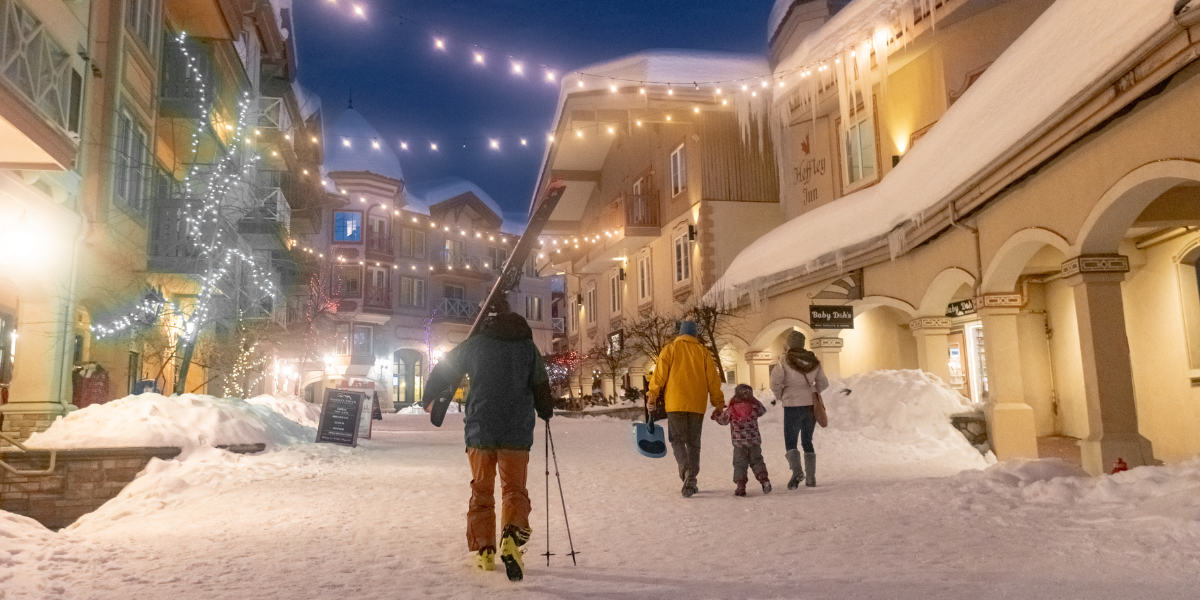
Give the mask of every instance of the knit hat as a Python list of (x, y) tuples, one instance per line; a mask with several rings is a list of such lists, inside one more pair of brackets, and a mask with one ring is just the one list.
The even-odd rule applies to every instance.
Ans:
[(750, 385), (746, 384), (738, 384), (735, 388), (735, 397), (740, 397), (745, 398), (753, 396), (753, 389)]
[(806, 336), (801, 332), (793, 329), (788, 335), (786, 339), (786, 347), (789, 349), (793, 348), (804, 349), (806, 342)]
[(695, 337), (697, 334), (697, 326), (694, 321), (686, 320), (680, 324), (679, 331), (679, 335), (686, 335)]

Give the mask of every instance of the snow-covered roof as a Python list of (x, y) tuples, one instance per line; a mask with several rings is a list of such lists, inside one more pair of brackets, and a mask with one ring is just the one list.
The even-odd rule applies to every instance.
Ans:
[[(879, 184), (844, 197), (783, 224), (751, 244), (736, 257), (709, 293), (710, 299), (731, 302), (741, 295), (784, 279), (788, 271), (810, 266), (837, 250), (883, 238), (894, 229), (947, 199), (953, 192), (1049, 119), (1060, 109), (1171, 22), (1174, 0), (1148, 0), (1140, 3), (1123, 0), (1057, 0), (995, 62)], [(895, 4), (909, 0), (857, 0), (824, 27), (847, 31), (840, 19), (849, 14), (865, 14), (855, 6)], [(809, 38), (833, 39), (822, 29)]]
[(768, 19), (767, 36), (768, 42), (772, 39), (779, 28), (792, 5), (800, 0), (776, 0)]
[(302, 118), (306, 120), (321, 108), (321, 100), (320, 96), (304, 87), (300, 84), (299, 79), (295, 79), (291, 83), (292, 90), (299, 106)]
[[(325, 167), (328, 172), (349, 171), (365, 171), (403, 181), (404, 175), (397, 155), (374, 127), (368, 123), (362, 115), (352, 108), (347, 108), (324, 130), (325, 144)], [(373, 142), (378, 142), (378, 148), (374, 147)]]
[(423, 198), (412, 192), (410, 188), (406, 187), (404, 191), (404, 199), (405, 203), (403, 209), (412, 212), (428, 216), (429, 214), (429, 205), (425, 202)]
[(480, 199), (499, 218), (503, 219), (503, 211), (497, 202), (477, 185), (472, 182), (458, 177), (448, 177), (424, 182), (414, 183), (407, 186), (406, 193), (410, 195), (414, 195), (422, 201), (426, 207), (434, 206), (439, 203), (465, 193), (470, 192)]

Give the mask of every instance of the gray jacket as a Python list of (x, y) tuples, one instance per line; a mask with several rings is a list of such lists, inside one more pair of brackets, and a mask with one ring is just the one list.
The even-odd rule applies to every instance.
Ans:
[(807, 374), (807, 382), (804, 374), (788, 365), (785, 356), (772, 371), (770, 377), (770, 387), (776, 398), (785, 407), (811, 406), (813, 403), (812, 392), (825, 390), (829, 385), (822, 366), (818, 365), (815, 370)]

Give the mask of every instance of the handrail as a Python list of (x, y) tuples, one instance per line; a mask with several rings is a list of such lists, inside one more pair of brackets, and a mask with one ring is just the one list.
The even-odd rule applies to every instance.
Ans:
[[(20, 470), (13, 467), (0, 458), (0, 467), (17, 476), (37, 476), (50, 475), (54, 473), (56, 466), (56, 458), (57, 450), (51, 448), (49, 466), (46, 470)], [(24, 452), (28, 452), (31, 450), (15, 439), (3, 433), (0, 433), (0, 438), (12, 444), (20, 450)]]

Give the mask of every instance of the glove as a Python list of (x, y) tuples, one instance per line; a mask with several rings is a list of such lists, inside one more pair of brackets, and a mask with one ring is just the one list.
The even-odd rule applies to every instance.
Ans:
[(723, 409), (718, 409), (714, 410), (710, 417), (712, 420), (716, 421), (720, 418), (723, 413)]

